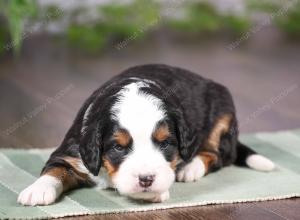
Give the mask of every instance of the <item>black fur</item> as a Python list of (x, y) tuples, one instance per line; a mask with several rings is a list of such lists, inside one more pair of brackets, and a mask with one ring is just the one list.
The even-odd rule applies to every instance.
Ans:
[[(171, 127), (172, 137), (167, 140), (170, 147), (164, 148), (162, 145), (166, 143), (156, 143), (164, 153), (167, 160), (171, 161), (178, 150), (181, 157), (185, 162), (189, 162), (195, 155), (204, 150), (209, 151), (211, 149), (204, 149), (204, 142), (207, 138), (217, 118), (225, 114), (231, 114), (233, 117), (230, 126), (230, 132), (222, 136), (218, 152), (211, 151), (218, 156), (219, 160), (211, 169), (211, 171), (217, 170), (222, 167), (236, 162), (239, 165), (244, 165), (245, 157), (255, 152), (238, 142), (238, 128), (233, 100), (228, 89), (217, 83), (186, 70), (165, 65), (144, 65), (131, 68), (110, 80), (93, 93), (82, 106), (71, 127), (61, 145), (51, 156), (44, 169), (44, 171), (56, 165), (64, 166), (64, 162), (60, 158), (63, 156), (81, 157), (86, 167), (95, 175), (97, 175), (102, 164), (101, 157), (105, 156), (116, 166), (121, 163), (124, 155), (130, 152), (130, 146), (126, 152), (121, 152), (118, 157), (112, 146), (111, 137), (114, 129), (120, 129), (117, 122), (112, 119), (113, 113), (110, 109), (119, 98), (116, 94), (126, 85), (139, 79), (147, 81), (149, 80), (155, 83), (148, 83), (149, 87), (142, 88), (142, 92), (153, 95), (160, 99), (163, 103), (162, 107), (167, 113), (167, 117), (165, 122)], [(88, 118), (85, 122), (87, 127), (83, 134), (81, 132), (84, 115), (90, 104), (93, 104)]]

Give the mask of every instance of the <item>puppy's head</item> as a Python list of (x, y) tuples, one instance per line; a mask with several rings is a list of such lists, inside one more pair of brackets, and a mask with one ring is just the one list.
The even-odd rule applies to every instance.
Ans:
[(150, 193), (161, 193), (166, 192), (174, 181), (176, 165), (180, 151), (179, 146), (181, 141), (178, 132), (178, 126), (174, 120), (168, 115), (161, 100), (153, 96), (146, 94), (140, 92), (140, 85), (133, 83), (125, 87), (116, 95), (118, 98), (116, 102), (108, 108), (108, 112), (100, 116), (101, 120), (94, 120), (85, 130), (80, 146), (80, 151), (82, 159), (85, 165), (94, 175), (98, 175), (101, 166), (105, 167), (109, 177), (114, 187), (122, 194), (134, 197), (138, 194), (140, 195)]
[(153, 131), (146, 136), (132, 132), (128, 129), (120, 129), (115, 132), (113, 136), (113, 142), (109, 150), (104, 155), (104, 165), (107, 169), (113, 183), (120, 193), (127, 195), (136, 194), (142, 192), (162, 193), (168, 190), (174, 180), (175, 175), (174, 170), (176, 165), (177, 155), (177, 144), (176, 139), (168, 124), (165, 120), (156, 122), (158, 123), (153, 127)]

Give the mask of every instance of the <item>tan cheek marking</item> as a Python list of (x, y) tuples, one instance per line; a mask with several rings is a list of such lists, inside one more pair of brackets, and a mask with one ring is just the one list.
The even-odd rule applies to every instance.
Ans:
[(210, 133), (206, 142), (206, 147), (218, 151), (219, 146), (220, 142), (221, 136), (229, 131), (231, 119), (232, 119), (232, 115), (228, 114), (226, 114), (222, 116), (216, 121), (214, 126)]
[(215, 153), (205, 152), (200, 152), (199, 156), (200, 158), (203, 162), (205, 166), (205, 171), (206, 175), (208, 173), (211, 166), (216, 163), (218, 159), (217, 155), (213, 154)]
[(114, 136), (114, 138), (119, 145), (120, 143), (120, 145), (125, 147), (129, 145), (127, 144), (129, 144), (131, 140), (131, 136), (125, 131), (118, 131), (116, 132), (115, 132), (113, 136)]
[(169, 129), (168, 126), (164, 125), (161, 126), (155, 130), (155, 132), (153, 134), (154, 139), (160, 142), (166, 140), (170, 135)]
[(107, 171), (108, 174), (111, 178), (117, 171), (117, 167), (113, 166), (110, 162), (110, 161), (105, 158), (103, 158), (103, 165)]

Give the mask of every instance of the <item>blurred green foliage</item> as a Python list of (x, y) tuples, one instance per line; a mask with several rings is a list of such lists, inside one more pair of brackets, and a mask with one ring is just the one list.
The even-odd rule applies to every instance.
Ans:
[(273, 16), (273, 24), (274, 24), (281, 30), (285, 33), (292, 37), (300, 37), (300, 5), (298, 0), (252, 0), (247, 2), (248, 9), (254, 11), (263, 12)]
[(199, 2), (201, 3), (196, 3), (188, 5), (185, 10), (185, 15), (183, 19), (169, 20), (169, 25), (176, 30), (187, 32), (196, 33), (203, 33), (221, 31), (219, 30), (227, 29), (231, 31), (235, 34), (239, 34), (247, 30), (250, 26), (250, 21), (245, 17), (230, 15), (222, 15), (218, 13), (212, 5), (207, 2)]
[[(67, 16), (57, 5), (51, 5), (38, 11), (36, 0), (0, 0), (0, 14), (2, 14), (6, 22), (2, 23), (0, 18), (0, 53), (4, 48), (13, 49), (16, 55), (19, 53), (22, 41), (26, 36), (24, 32), (24, 26), (27, 21), (59, 21), (66, 16), (70, 18), (66, 32), (66, 36), (71, 45), (91, 53), (96, 53), (108, 45), (120, 43), (121, 47), (123, 42), (140, 39), (146, 36), (147, 33), (160, 25), (165, 25), (177, 31), (189, 34), (216, 33), (226, 30), (235, 35), (240, 35), (248, 31), (252, 24), (248, 15), (254, 12), (261, 12), (276, 15), (279, 10), (286, 4), (288, 0), (245, 0), (248, 11), (244, 16), (231, 14), (222, 14), (208, 1), (194, 1), (186, 2), (177, 9), (182, 9), (184, 12), (183, 16), (179, 18), (175, 16), (166, 17), (166, 22), (160, 22), (161, 16), (161, 4), (153, 0), (134, 0), (129, 3), (121, 4), (116, 1), (94, 8), (100, 17), (91, 22), (82, 22), (77, 18), (88, 12), (89, 8), (82, 8), (71, 11), (71, 15)], [(282, 30), (290, 35), (296, 36), (300, 36), (300, 5), (298, 4), (289, 9), (279, 16), (274, 16), (272, 21)]]
[(135, 30), (149, 23), (155, 19), (159, 16), (159, 6), (158, 4), (148, 0), (136, 0), (131, 3), (127, 5), (121, 5), (113, 4), (104, 6), (99, 9), (103, 17), (103, 22), (111, 27), (111, 31), (121, 35), (127, 36), (131, 34)]
[(46, 7), (45, 11), (46, 12), (41, 15), (40, 15), (42, 20), (51, 21), (56, 21), (62, 18), (63, 16), (62, 10), (57, 6), (55, 5), (48, 5), (50, 6)]
[(277, 1), (273, 0), (248, 0), (247, 2), (246, 0), (248, 10), (255, 11), (265, 12), (270, 13), (276, 12), (280, 8), (280, 4)]
[(244, 17), (228, 15), (227, 16), (223, 16), (221, 20), (222, 20), (223, 27), (227, 29), (232, 31), (233, 34), (238, 35), (239, 35), (248, 31), (251, 26), (251, 23), (248, 18)]
[(203, 32), (212, 32), (217, 30), (221, 27), (220, 17), (214, 8), (214, 7), (207, 3), (203, 2), (203, 3), (192, 4), (188, 5), (185, 9), (185, 14), (183, 18), (181, 19), (169, 20), (169, 24), (171, 27), (180, 31), (196, 33)]
[(72, 45), (80, 49), (86, 50), (87, 52), (94, 53), (98, 52), (101, 49), (106, 45), (107, 35), (107, 34), (101, 26), (93, 26), (75, 25), (71, 25), (68, 30), (67, 35), (68, 39), (71, 44)]
[(8, 28), (10, 35), (10, 42), (2, 42), (2, 44), (7, 44), (5, 48), (12, 48), (16, 54), (18, 54), (20, 50), (23, 36), (23, 31), (25, 19), (29, 17), (33, 17), (36, 16), (37, 12), (36, 2), (33, 0), (1, 0), (0, 7), (1, 13), (5, 16), (7, 20)]
[[(151, 1), (147, 0), (136, 0), (131, 3), (125, 5), (115, 4), (111, 4), (102, 6), (99, 8), (99, 12), (101, 15), (101, 20), (89, 26), (82, 24), (71, 24), (69, 27), (67, 36), (71, 44), (75, 46), (93, 53), (97, 52), (103, 48), (111, 39), (115, 40), (120, 40), (128, 38), (132, 35), (138, 30), (142, 30), (143, 26), (151, 24), (154, 20), (158, 18), (159, 14), (159, 6), (155, 3)], [(140, 31), (136, 38), (141, 38), (146, 34), (144, 31)]]
[(291, 7), (290, 7), (284, 15), (276, 17), (275, 21), (279, 28), (285, 32), (290, 36), (299, 38), (300, 36), (300, 4), (298, 3)]
[(0, 54), (3, 54), (5, 50), (5, 46), (8, 42), (9, 40), (8, 31), (6, 27), (7, 26), (1, 25), (0, 26)]

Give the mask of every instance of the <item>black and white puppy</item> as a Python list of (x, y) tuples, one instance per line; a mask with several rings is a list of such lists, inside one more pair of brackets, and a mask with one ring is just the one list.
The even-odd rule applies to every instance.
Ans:
[(154, 202), (161, 202), (169, 199), (169, 188), (175, 180), (186, 182), (195, 181), (209, 173), (231, 164), (245, 166), (262, 171), (271, 171), (275, 165), (268, 159), (256, 153), (238, 141), (238, 127), (233, 100), (228, 90), (223, 86), (186, 70), (165, 65), (144, 65), (131, 68), (110, 80), (93, 93), (83, 105), (61, 145), (53, 152), (41, 173), (41, 177), (19, 194), (18, 202), (24, 205), (45, 205), (53, 203), (63, 192), (82, 186), (89, 186), (97, 184), (102, 188), (113, 187), (122, 195)]

